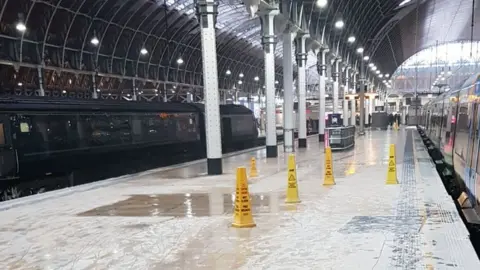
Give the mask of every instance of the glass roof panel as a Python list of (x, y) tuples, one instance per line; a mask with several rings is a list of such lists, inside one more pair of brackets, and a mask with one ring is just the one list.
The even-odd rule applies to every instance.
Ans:
[(479, 42), (457, 42), (453, 43), (449, 43), (431, 47), (423, 50), (407, 59), (397, 70), (397, 71), (401, 68), (409, 68), (420, 67), (452, 65), (471, 61), (472, 62), (480, 58), (479, 47)]
[(440, 87), (444, 91), (448, 91), (459, 86), (470, 76), (477, 73), (480, 69), (480, 42), (459, 42), (447, 43), (427, 48), (419, 52), (408, 59), (394, 72), (393, 77), (395, 84), (395, 90), (401, 92), (414, 92), (415, 80), (418, 92), (429, 91), (439, 91)]

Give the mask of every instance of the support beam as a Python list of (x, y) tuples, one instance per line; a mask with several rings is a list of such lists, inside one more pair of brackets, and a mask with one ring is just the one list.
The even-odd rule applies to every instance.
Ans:
[(363, 53), (361, 53), (360, 58), (360, 76), (359, 80), (360, 82), (359, 103), (360, 118), (359, 125), (359, 135), (364, 135), (365, 133), (364, 129), (365, 109), (365, 92), (364, 87), (365, 81), (363, 57), (364, 57)]
[(265, 69), (266, 116), (266, 146), (267, 158), (277, 157), (278, 154), (277, 145), (275, 115), (276, 106), (275, 101), (275, 72), (271, 72), (275, 70), (275, 46), (276, 44), (274, 28), (274, 18), (279, 12), (278, 8), (273, 10), (270, 10), (263, 13), (259, 14), (261, 23), (262, 35), (262, 43), (264, 51)]
[(349, 71), (350, 67), (346, 65), (344, 73), (345, 79), (345, 83), (343, 99), (343, 124), (344, 126), (348, 126), (349, 125), (348, 104), (347, 96), (349, 91)]
[(284, 101), (283, 117), (284, 119), (284, 152), (290, 153), (294, 151), (294, 138), (293, 109), (294, 105), (293, 74), (292, 52), (293, 40), (296, 35), (288, 29), (284, 32), (283, 39), (283, 59)]
[(202, 52), (203, 76), (204, 80), (205, 122), (207, 154), (207, 171), (209, 175), (217, 175), (222, 174), (222, 155), (221, 138), (220, 117), (218, 77), (216, 47), (215, 25), (216, 21), (218, 3), (213, 0), (199, 0), (197, 3), (197, 15), (200, 21)]
[(319, 75), (319, 141), (323, 143), (325, 135), (325, 109), (326, 103), (325, 99), (326, 85), (326, 54), (330, 51), (326, 48), (320, 48), (317, 53), (317, 68)]
[(364, 122), (365, 126), (368, 126), (369, 122), (369, 117), (368, 117), (370, 112), (369, 112), (371, 100), (370, 99), (366, 99), (364, 102), (364, 108), (365, 106), (364, 113), (365, 111)]
[(299, 114), (298, 127), (299, 132), (298, 139), (298, 144), (299, 148), (307, 148), (307, 142), (306, 138), (307, 134), (306, 115), (306, 67), (307, 55), (305, 46), (306, 40), (309, 36), (303, 33), (299, 33), (295, 39), (296, 51), (296, 57), (298, 69), (297, 87), (298, 93), (298, 110)]
[(334, 61), (332, 69), (333, 89), (333, 101), (332, 99), (333, 105), (333, 113), (338, 113), (340, 112), (338, 107), (339, 93), (339, 66), (341, 59), (337, 58)]
[(136, 85), (136, 81), (134, 78), (132, 81), (132, 101), (137, 101), (137, 96)]
[(98, 99), (98, 90), (97, 92), (98, 86), (97, 79), (97, 75), (96, 75), (97, 73), (93, 74), (92, 75), (92, 99)]
[(41, 96), (45, 96), (44, 85), (44, 81), (43, 68), (41, 67), (39, 67), (37, 68), (38, 72), (38, 76), (39, 86), (38, 95)]
[[(356, 126), (356, 100), (354, 96), (353, 95), (351, 102), (351, 114), (350, 123), (352, 126)], [(356, 73), (354, 73), (352, 77), (353, 81), (353, 89), (352, 94), (355, 95), (356, 95)]]

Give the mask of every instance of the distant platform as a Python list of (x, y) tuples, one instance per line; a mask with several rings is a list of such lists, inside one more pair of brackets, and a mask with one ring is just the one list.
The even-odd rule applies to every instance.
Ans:
[[(0, 265), (2, 269), (287, 269), (480, 269), (480, 263), (469, 239), (469, 235), (451, 199), (447, 194), (415, 129), (402, 129), (398, 131), (367, 131), (366, 136), (358, 137), (354, 150), (333, 153), (336, 186), (323, 187), (324, 150), (316, 135), (308, 140), (308, 148), (296, 150), (298, 184), (301, 204), (284, 204), (287, 183), (286, 158), (280, 145), (278, 159), (266, 159), (265, 147), (224, 158), (224, 175), (207, 177), (205, 161), (175, 166), (0, 203)], [(260, 177), (249, 179), (255, 228), (237, 229), (231, 227), (235, 186), (235, 169), (239, 166), (248, 166), (252, 156), (256, 158)], [(389, 144), (396, 144), (397, 156), (398, 185), (385, 185)]]

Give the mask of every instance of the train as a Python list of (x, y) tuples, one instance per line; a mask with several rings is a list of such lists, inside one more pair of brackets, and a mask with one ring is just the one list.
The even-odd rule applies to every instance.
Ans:
[[(33, 179), (40, 176), (64, 174), (92, 166), (100, 168), (102, 163), (113, 162), (133, 162), (153, 151), (166, 158), (173, 158), (176, 154), (199, 153), (205, 155), (206, 148), (205, 139), (205, 109), (203, 104), (183, 103), (159, 103), (97, 100), (73, 100), (38, 97), (10, 97), (0, 99), (0, 180), (25, 179)], [(258, 137), (258, 127), (252, 111), (242, 105), (220, 105), (222, 144), (223, 149), (238, 146), (245, 148), (253, 145)]]
[(448, 192), (460, 205), (466, 221), (470, 224), (480, 224), (480, 206), (479, 202), (480, 190), (480, 92), (480, 72), (468, 78), (460, 85), (430, 101), (422, 107), (418, 128), (432, 158), (435, 162), (437, 169), (441, 174)]

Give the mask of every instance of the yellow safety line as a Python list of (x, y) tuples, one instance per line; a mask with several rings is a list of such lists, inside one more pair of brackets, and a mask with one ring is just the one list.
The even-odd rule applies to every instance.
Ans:
[[(424, 250), (424, 256), (423, 254), (425, 269), (429, 270), (433, 270), (434, 269), (433, 264), (433, 254), (431, 250), (432, 250), (430, 243), (428, 239), (426, 239), (426, 247), (421, 250)], [(416, 181), (420, 179), (421, 179), (421, 175), (419, 171), (419, 167), (418, 162), (416, 156), (416, 150), (415, 143), (414, 134), (412, 134), (413, 154), (414, 160)], [(418, 231), (418, 233), (420, 233), (426, 223), (427, 219), (426, 210), (424, 202), (424, 200), (423, 199), (420, 208), (420, 210), (422, 218), (422, 222), (420, 227)], [(425, 237), (426, 238), (426, 234)]]

